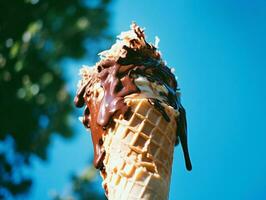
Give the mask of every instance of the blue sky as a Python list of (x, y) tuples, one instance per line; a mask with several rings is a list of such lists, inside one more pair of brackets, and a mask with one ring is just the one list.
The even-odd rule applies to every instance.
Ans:
[[(175, 150), (170, 196), (170, 200), (186, 200), (209, 199), (213, 200), (232, 199), (237, 200), (266, 199), (266, 161), (265, 157), (266, 149), (266, 108), (265, 104), (266, 94), (265, 84), (266, 62), (265, 50), (266, 46), (266, 1), (242, 1), (230, 0), (221, 1), (195, 0), (171, 1), (147, 0), (123, 1), (115, 1), (111, 8), (113, 14), (111, 31), (116, 34), (129, 28), (131, 21), (135, 21), (141, 26), (145, 27), (148, 40), (153, 42), (156, 35), (160, 38), (159, 48), (169, 66), (174, 67), (181, 88), (183, 104), (187, 111), (190, 151), (193, 167), (192, 172), (186, 172), (181, 149), (179, 145)], [(60, 192), (65, 190), (69, 177), (69, 173), (82, 169), (92, 157), (92, 151), (90, 135), (86, 134), (81, 124), (77, 124), (75, 128), (80, 134), (72, 141), (64, 141), (59, 138), (55, 138), (50, 153), (50, 162), (46, 164), (36, 161), (33, 170), (36, 177), (36, 184), (33, 189), (32, 199), (48, 199), (48, 192), (51, 187)], [(85, 60), (78, 62), (68, 62), (67, 65), (78, 66), (82, 64), (92, 64)], [(77, 67), (68, 67), (67, 77), (77, 73)], [(78, 77), (70, 78), (69, 85), (70, 89), (73, 89)]]

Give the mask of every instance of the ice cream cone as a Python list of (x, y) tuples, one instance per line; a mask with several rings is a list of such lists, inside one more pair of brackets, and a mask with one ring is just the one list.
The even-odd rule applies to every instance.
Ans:
[(86, 128), (90, 128), (94, 147), (94, 166), (100, 170), (103, 179), (103, 187), (109, 200), (168, 200), (172, 167), (174, 146), (180, 141), (183, 148), (187, 169), (192, 170), (187, 146), (186, 119), (185, 111), (180, 101), (180, 94), (174, 74), (166, 65), (156, 47), (146, 42), (144, 32), (134, 23), (131, 31), (121, 33), (117, 42), (108, 50), (101, 53), (101, 60), (92, 67), (86, 67), (81, 70), (82, 79), (75, 100), (76, 107), (85, 106), (84, 114), (82, 121)]

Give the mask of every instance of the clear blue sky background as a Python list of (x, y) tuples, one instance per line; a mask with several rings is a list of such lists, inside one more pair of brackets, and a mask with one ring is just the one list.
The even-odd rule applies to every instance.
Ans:
[[(187, 111), (190, 151), (193, 164), (193, 172), (186, 172), (181, 148), (177, 147), (175, 151), (170, 194), (170, 200), (196, 200), (201, 199), (220, 200), (229, 199), (235, 200), (266, 199), (266, 161), (265, 157), (266, 149), (266, 75), (266, 1), (230, 0), (219, 1), (203, 0), (162, 1), (156, 0), (121, 0), (114, 3), (111, 9), (113, 14), (111, 31), (116, 34), (127, 29), (133, 19), (140, 25), (146, 27), (146, 33), (149, 41), (154, 41), (154, 36), (158, 35), (161, 40), (159, 47), (169, 66), (175, 67), (182, 93), (182, 101)], [(92, 151), (90, 135), (86, 134), (81, 124), (77, 122), (76, 129), (80, 134), (72, 141), (67, 142), (55, 137), (50, 153), (50, 162), (46, 164), (35, 161), (34, 171), (36, 184), (33, 189), (32, 199), (49, 199), (49, 192), (52, 187), (60, 192), (65, 191), (69, 180), (69, 173), (82, 169), (92, 157)], [(66, 75), (69, 79), (69, 87), (72, 92), (78, 77), (70, 77), (77, 73), (77, 67), (68, 67), (84, 64), (92, 64), (86, 59), (80, 62), (65, 62), (68, 66)]]

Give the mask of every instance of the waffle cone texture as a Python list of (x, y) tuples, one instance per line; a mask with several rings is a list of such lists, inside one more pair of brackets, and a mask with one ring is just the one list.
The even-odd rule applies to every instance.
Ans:
[(107, 134), (103, 138), (103, 143), (106, 153), (104, 161), (105, 171), (102, 175), (103, 179), (103, 186), (107, 192), (107, 196), (109, 200), (167, 200), (168, 198), (173, 158), (173, 153), (175, 145), (177, 125), (176, 120), (178, 112), (166, 104), (162, 104), (171, 121), (167, 122), (159, 111), (150, 103), (148, 99), (142, 98), (132, 98), (125, 101), (131, 109), (131, 113), (127, 116), (120, 115), (118, 118), (114, 118), (114, 125), (107, 130)]

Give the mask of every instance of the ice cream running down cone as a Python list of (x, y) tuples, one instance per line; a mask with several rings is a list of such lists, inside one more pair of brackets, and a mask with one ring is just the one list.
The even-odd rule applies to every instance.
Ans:
[(163, 61), (155, 46), (146, 42), (144, 31), (135, 24), (131, 25), (131, 30), (120, 34), (116, 43), (108, 50), (100, 53), (101, 59), (95, 66), (81, 68), (82, 79), (79, 84), (75, 103), (77, 107), (85, 106), (84, 115), (82, 121), (86, 128), (90, 128), (94, 147), (94, 166), (100, 170), (103, 180), (103, 187), (109, 200), (129, 199), (158, 200), (168, 199), (173, 157), (174, 146), (181, 142), (187, 169), (191, 170), (192, 166), (190, 161), (187, 144), (186, 121), (185, 111), (180, 102), (180, 95), (175, 77)]

